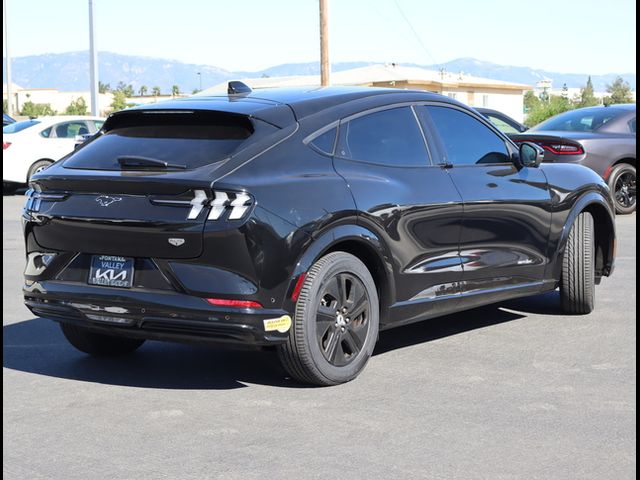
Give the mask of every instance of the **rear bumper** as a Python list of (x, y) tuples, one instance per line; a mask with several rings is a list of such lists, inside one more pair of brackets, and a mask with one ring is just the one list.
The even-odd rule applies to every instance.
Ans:
[(93, 286), (54, 281), (44, 281), (26, 285), (23, 289), (25, 304), (35, 315), (57, 321), (77, 324), (102, 333), (138, 338), (195, 343), (223, 343), (258, 346), (276, 345), (286, 341), (289, 332), (265, 331), (264, 320), (279, 318), (288, 313), (282, 310), (270, 309), (239, 309), (219, 308), (209, 305), (204, 299), (174, 292), (145, 291)]

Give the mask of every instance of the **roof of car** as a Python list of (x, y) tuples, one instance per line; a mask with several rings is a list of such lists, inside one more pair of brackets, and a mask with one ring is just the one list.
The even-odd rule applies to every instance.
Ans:
[(43, 124), (53, 124), (59, 122), (67, 121), (86, 120), (106, 120), (102, 117), (92, 116), (65, 115), (64, 115), (58, 115), (54, 116), (46, 116), (31, 118), (28, 120), (35, 120)]
[(396, 95), (407, 96), (407, 102), (419, 98), (426, 101), (447, 98), (439, 95), (423, 91), (386, 88), (360, 87), (302, 87), (300, 88), (286, 88), (258, 89), (245, 94), (227, 95), (199, 95), (147, 105), (142, 105), (128, 110), (153, 110), (194, 108), (192, 109), (213, 110), (220, 109), (229, 112), (260, 116), (260, 113), (271, 115), (274, 108), (287, 106), (291, 108), (298, 119), (302, 118), (326, 109), (355, 100), (371, 97), (386, 95)]

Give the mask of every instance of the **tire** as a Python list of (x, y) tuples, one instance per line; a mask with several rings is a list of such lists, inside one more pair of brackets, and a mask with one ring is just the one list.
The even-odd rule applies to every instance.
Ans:
[(107, 335), (93, 332), (86, 328), (66, 323), (60, 323), (62, 331), (67, 340), (78, 350), (93, 356), (101, 357), (122, 355), (133, 352), (143, 344), (145, 340), (139, 339), (133, 339), (122, 337)]
[(562, 276), (560, 284), (560, 290), (562, 307), (565, 312), (571, 314), (587, 314), (593, 311), (595, 304), (594, 240), (594, 223), (592, 215), (587, 212), (583, 212), (577, 218), (570, 232), (563, 259), (562, 268)]
[(49, 160), (38, 160), (31, 166), (29, 170), (27, 179), (27, 183), (29, 182), (32, 176), (50, 166), (53, 162)]
[(636, 209), (636, 169), (632, 165), (626, 164), (619, 164), (614, 168), (609, 177), (609, 184), (614, 200), (616, 211), (619, 214), (628, 214), (633, 213)]
[(345, 252), (333, 252), (321, 258), (308, 271), (296, 304), (295, 317), (286, 343), (278, 347), (278, 356), (284, 368), (292, 378), (302, 382), (322, 386), (334, 385), (347, 382), (353, 379), (363, 370), (373, 351), (378, 336), (379, 320), (379, 303), (376, 285), (367, 267), (357, 258)]

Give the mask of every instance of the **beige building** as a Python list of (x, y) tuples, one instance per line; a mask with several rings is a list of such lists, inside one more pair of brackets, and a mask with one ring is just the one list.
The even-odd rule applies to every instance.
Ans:
[[(524, 91), (533, 90), (531, 86), (459, 74), (433, 71), (415, 67), (405, 67), (394, 64), (380, 64), (333, 73), (330, 80), (333, 85), (367, 86), (425, 90), (445, 95), (473, 107), (484, 107), (498, 110), (521, 122), (523, 121), (523, 111)], [(264, 78), (249, 78), (240, 80), (254, 89), (284, 87), (317, 86), (321, 83), (318, 75), (307, 76), (272, 77)], [(226, 91), (227, 81), (201, 92), (201, 95)]]
[[(22, 110), (24, 103), (30, 101), (37, 104), (49, 104), (53, 110), (61, 115), (71, 103), (79, 98), (83, 98), (89, 111), (91, 103), (91, 96), (89, 91), (67, 92), (63, 92), (53, 88), (38, 88), (36, 89), (26, 88), (13, 84), (12, 90), (13, 104), (15, 115)], [(137, 105), (150, 103), (173, 98), (171, 95), (153, 96), (149, 95), (142, 97), (137, 96), (126, 99), (127, 104)], [(113, 101), (113, 94), (109, 92), (104, 94), (99, 94), (99, 116), (106, 116), (111, 109), (111, 105)], [(3, 100), (7, 100), (7, 91), (6, 84), (3, 84)]]

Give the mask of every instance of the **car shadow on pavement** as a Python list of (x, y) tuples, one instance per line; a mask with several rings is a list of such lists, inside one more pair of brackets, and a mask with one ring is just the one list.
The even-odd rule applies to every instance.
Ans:
[[(46, 319), (36, 318), (3, 326), (3, 368), (72, 380), (142, 388), (215, 390), (241, 388), (254, 384), (291, 388), (307, 387), (285, 376), (274, 350), (238, 350), (226, 348), (148, 341), (133, 354), (114, 358), (93, 358), (74, 349), (66, 340), (56, 323)], [(433, 319), (382, 332), (373, 355), (376, 355), (441, 338), (524, 318), (530, 313), (559, 314), (559, 301), (552, 293), (488, 306)]]

